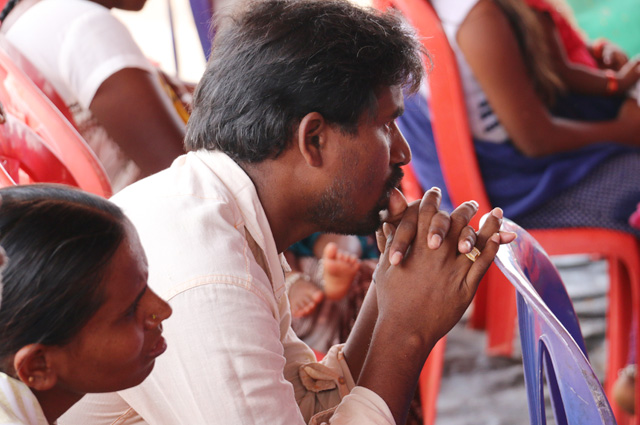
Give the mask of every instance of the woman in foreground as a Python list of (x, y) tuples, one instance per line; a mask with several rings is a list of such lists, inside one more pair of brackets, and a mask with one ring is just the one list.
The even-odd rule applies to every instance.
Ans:
[(0, 315), (0, 423), (39, 425), (54, 423), (57, 418), (87, 393), (115, 391), (139, 385), (153, 369), (155, 358), (165, 351), (167, 345), (162, 337), (161, 322), (170, 316), (172, 308), (147, 287), (147, 262), (136, 232), (120, 209), (106, 200), (74, 189), (51, 185), (27, 185), (0, 189), (0, 245), (4, 247)]

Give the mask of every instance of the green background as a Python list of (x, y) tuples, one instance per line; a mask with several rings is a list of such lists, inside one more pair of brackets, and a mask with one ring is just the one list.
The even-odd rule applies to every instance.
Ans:
[(587, 35), (591, 41), (599, 37), (604, 37), (611, 40), (620, 46), (631, 56), (640, 54), (640, 0), (567, 0), (573, 11), (580, 27)]

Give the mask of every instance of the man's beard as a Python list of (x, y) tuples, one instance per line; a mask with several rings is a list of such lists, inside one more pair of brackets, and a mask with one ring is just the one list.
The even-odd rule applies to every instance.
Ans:
[(357, 219), (354, 215), (352, 207), (353, 203), (351, 196), (354, 192), (351, 180), (336, 179), (333, 183), (322, 195), (319, 202), (308, 210), (311, 218), (319, 227), (321, 232), (351, 235), (369, 235), (375, 232), (381, 225), (380, 212), (388, 207), (391, 193), (399, 184), (404, 174), (400, 167), (396, 166), (386, 183), (380, 196), (374, 207), (362, 219)]

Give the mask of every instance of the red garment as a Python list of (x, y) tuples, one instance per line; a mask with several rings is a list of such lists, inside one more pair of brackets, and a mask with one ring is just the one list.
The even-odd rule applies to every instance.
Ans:
[(586, 65), (587, 67), (597, 68), (597, 63), (589, 51), (583, 38), (577, 32), (565, 17), (555, 8), (544, 0), (524, 0), (534, 10), (548, 13), (553, 21), (561, 39), (569, 60), (573, 63)]

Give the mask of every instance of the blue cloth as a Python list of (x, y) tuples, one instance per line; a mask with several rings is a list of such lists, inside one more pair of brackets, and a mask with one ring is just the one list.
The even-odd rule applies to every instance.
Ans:
[[(510, 141), (499, 144), (473, 139), (478, 160), (486, 190), (492, 205), (502, 207), (506, 216), (516, 219), (542, 204), (583, 179), (597, 166), (613, 155), (631, 151), (631, 149), (614, 143), (603, 143), (591, 145), (575, 151), (538, 158), (530, 158), (521, 154)], [(426, 101), (421, 95), (405, 97), (405, 113), (399, 120), (399, 125), (412, 150), (414, 170), (422, 187), (440, 186), (446, 192), (446, 188), (438, 161)], [(555, 116), (573, 119), (592, 120), (606, 120), (615, 118), (623, 99), (588, 96), (568, 95), (558, 99), (557, 103), (551, 112)]]
[(397, 121), (398, 126), (409, 144), (412, 152), (412, 164), (415, 175), (422, 188), (426, 190), (434, 186), (439, 187), (442, 191), (441, 208), (450, 212), (454, 209), (446, 188), (435, 145), (427, 101), (423, 96), (418, 94), (413, 96), (405, 98), (405, 112)]

